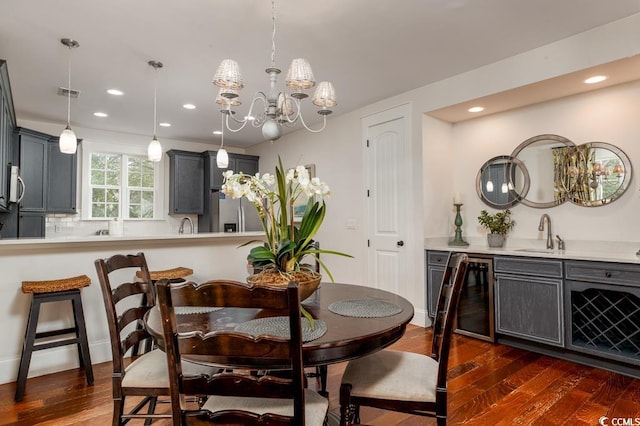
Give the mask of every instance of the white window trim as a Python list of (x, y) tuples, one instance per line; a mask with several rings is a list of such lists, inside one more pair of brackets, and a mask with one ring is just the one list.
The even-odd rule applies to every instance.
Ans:
[[(98, 153), (139, 156), (146, 157), (147, 153), (146, 146), (129, 145), (94, 142), (83, 140), (82, 145), (82, 183), (81, 187), (82, 199), (82, 220), (93, 221), (103, 221), (107, 219), (103, 218), (92, 218), (90, 215), (91, 209), (90, 178), (90, 157), (92, 153)], [(151, 219), (123, 218), (122, 213), (123, 202), (120, 203), (120, 217), (129, 221), (139, 221), (164, 220), (163, 214), (164, 208), (164, 180), (165, 156), (163, 155), (162, 159), (158, 162), (154, 162), (154, 217)], [(121, 201), (127, 194), (123, 192), (121, 195)]]

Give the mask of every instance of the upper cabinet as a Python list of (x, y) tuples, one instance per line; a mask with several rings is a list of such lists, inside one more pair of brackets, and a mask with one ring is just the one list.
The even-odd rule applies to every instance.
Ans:
[(47, 194), (46, 213), (62, 213), (73, 214), (77, 213), (76, 202), (77, 198), (76, 194), (77, 176), (77, 153), (73, 154), (66, 154), (59, 151), (59, 137), (51, 137), (48, 142), (47, 175)]
[(166, 152), (170, 159), (170, 177), (169, 200), (169, 214), (202, 214), (204, 210), (204, 159), (201, 153), (176, 150), (171, 150)]
[(11, 154), (11, 145), (14, 127), (16, 122), (6, 61), (0, 59), (0, 213), (8, 211), (9, 185)]
[(19, 165), (20, 169), (20, 175), (24, 181), (25, 189), (24, 196), (20, 204), (20, 209), (24, 211), (40, 212), (44, 213), (46, 209), (47, 196), (46, 191), (46, 181), (48, 170), (48, 143), (51, 136), (43, 133), (23, 128), (17, 128), (15, 134), (16, 139), (14, 147), (18, 157), (14, 156), (15, 164)]
[(223, 178), (222, 174), (227, 170), (231, 170), (237, 173), (241, 172), (247, 175), (253, 175), (259, 171), (259, 157), (250, 155), (229, 153), (229, 163), (227, 169), (218, 168), (216, 162), (216, 157), (217, 151), (205, 151), (203, 155), (205, 159), (205, 181), (208, 185), (209, 189), (217, 190), (221, 189), (223, 182)]

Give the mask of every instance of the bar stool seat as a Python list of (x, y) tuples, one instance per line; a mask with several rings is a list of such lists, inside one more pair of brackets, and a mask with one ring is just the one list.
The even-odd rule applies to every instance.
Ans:
[[(93, 384), (94, 380), (81, 298), (80, 289), (90, 285), (91, 281), (89, 277), (84, 275), (74, 277), (54, 280), (32, 281), (22, 281), (22, 292), (26, 294), (32, 293), (32, 299), (18, 374), (17, 385), (15, 396), (15, 401), (21, 401), (24, 395), (29, 367), (33, 351), (48, 349), (61, 346), (76, 344), (79, 356), (80, 367), (85, 369), (86, 380), (89, 385)], [(74, 318), (74, 326), (68, 328), (41, 332), (37, 332), (37, 325), (40, 312), (40, 308), (43, 303), (53, 302), (67, 300), (72, 301), (72, 306)], [(74, 334), (75, 336), (60, 340), (48, 341), (40, 343), (35, 340), (69, 334)]]

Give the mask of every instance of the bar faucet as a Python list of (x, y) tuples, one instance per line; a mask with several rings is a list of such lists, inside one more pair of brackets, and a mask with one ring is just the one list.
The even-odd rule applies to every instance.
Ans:
[(547, 235), (546, 248), (549, 249), (553, 249), (554, 247), (552, 236), (551, 227), (551, 220), (549, 215), (545, 213), (541, 216), (539, 225), (538, 230), (540, 231), (544, 231), (544, 224), (546, 220), (547, 226)]
[(190, 217), (185, 217), (181, 220), (180, 225), (178, 232), (179, 234), (183, 234), (184, 232), (184, 226), (185, 222), (188, 222), (190, 226), (190, 233), (193, 234), (194, 232), (193, 223)]

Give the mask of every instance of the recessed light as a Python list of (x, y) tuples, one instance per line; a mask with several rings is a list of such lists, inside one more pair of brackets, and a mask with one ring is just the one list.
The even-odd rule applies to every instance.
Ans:
[(221, 135), (222, 133), (222, 131), (218, 130), (211, 132), (215, 135)]
[(165, 127), (171, 127), (171, 123), (166, 122), (162, 122), (158, 124), (160, 125), (158, 126)]
[(94, 116), (102, 118), (108, 117), (108, 114), (107, 114), (103, 112), (96, 112), (95, 111)]
[(183, 105), (183, 108), (188, 109), (196, 109), (196, 106), (192, 104), (191, 104), (188, 103)]
[(108, 88), (107, 93), (115, 96), (121, 96), (125, 93), (117, 89), (109, 89)]
[(593, 84), (601, 82), (607, 79), (607, 77), (602, 75), (597, 75), (599, 76), (593, 76), (584, 80), (584, 83), (589, 84)]
[(468, 112), (474, 113), (484, 111), (484, 107), (478, 106), (474, 107), (472, 107), (468, 109)]

